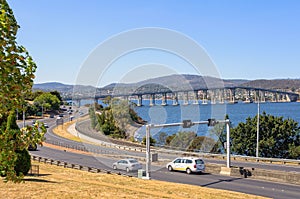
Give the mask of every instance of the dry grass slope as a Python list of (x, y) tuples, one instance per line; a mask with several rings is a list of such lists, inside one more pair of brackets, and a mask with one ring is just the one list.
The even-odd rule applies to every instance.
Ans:
[(207, 199), (212, 198), (237, 198), (245, 198), (250, 199), (263, 197), (254, 196), (246, 194), (207, 188), (196, 186), (172, 183), (153, 180), (149, 181), (135, 178), (127, 177), (111, 174), (98, 174), (50, 165), (33, 162), (40, 165), (40, 177), (26, 177), (24, 183), (17, 184), (0, 182), (0, 198), (99, 198), (103, 199), (107, 198), (111, 199), (118, 198), (172, 198), (176, 199), (193, 198), (203, 198)]

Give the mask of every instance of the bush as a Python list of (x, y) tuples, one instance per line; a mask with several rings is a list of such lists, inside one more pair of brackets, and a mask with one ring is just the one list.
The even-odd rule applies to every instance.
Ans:
[(18, 157), (14, 168), (17, 175), (17, 176), (24, 175), (28, 174), (29, 171), (31, 166), (31, 161), (29, 152), (25, 149), (21, 151), (20, 150), (16, 151)]

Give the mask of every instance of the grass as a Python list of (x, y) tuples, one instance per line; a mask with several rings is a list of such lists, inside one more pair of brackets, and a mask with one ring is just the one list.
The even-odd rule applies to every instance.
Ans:
[(36, 177), (26, 176), (23, 183), (17, 184), (0, 182), (0, 198), (73, 198), (99, 198), (103, 199), (126, 198), (146, 198), (150, 199), (167, 198), (181, 199), (188, 198), (217, 198), (235, 198), (233, 199), (245, 198), (249, 199), (256, 198), (264, 198), (261, 197), (240, 193), (201, 187), (197, 186), (181, 184), (152, 180), (151, 181), (111, 174), (93, 173), (50, 165), (34, 162), (32, 163), (39, 165), (40, 171), (40, 176)]
[(69, 127), (71, 125), (77, 122), (77, 121), (74, 120), (74, 121), (67, 122), (65, 123), (61, 126), (56, 127), (53, 129), (53, 133), (54, 133), (62, 137), (64, 137), (71, 140), (75, 141), (82, 142), (82, 140), (80, 138), (73, 135), (68, 132), (67, 130)]

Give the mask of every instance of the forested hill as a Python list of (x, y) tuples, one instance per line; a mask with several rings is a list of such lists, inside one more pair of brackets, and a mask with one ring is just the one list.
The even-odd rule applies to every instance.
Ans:
[(249, 87), (262, 88), (268, 89), (272, 89), (277, 90), (275, 89), (284, 90), (288, 90), (293, 92), (298, 91), (299, 93), (300, 89), (300, 79), (275, 79), (273, 80), (257, 80), (249, 81), (245, 83), (241, 84), (241, 86)]

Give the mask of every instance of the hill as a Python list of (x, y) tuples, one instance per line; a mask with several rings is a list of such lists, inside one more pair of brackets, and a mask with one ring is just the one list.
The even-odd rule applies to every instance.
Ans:
[(246, 82), (242, 84), (241, 85), (241, 86), (252, 87), (268, 89), (281, 90), (296, 92), (299, 92), (300, 90), (300, 79), (275, 79), (273, 80), (255, 80)]
[(50, 91), (56, 90), (60, 92), (66, 92), (72, 90), (73, 90), (73, 85), (68, 85), (57, 82), (47, 82), (49, 83), (45, 83), (35, 84), (33, 86), (33, 90), (37, 90)]
[(134, 83), (127, 84), (123, 83), (113, 83), (105, 86), (101, 88), (96, 88), (92, 86), (75, 85), (69, 85), (56, 82), (52, 82), (40, 84), (36, 84), (33, 86), (33, 90), (37, 90), (50, 91), (56, 90), (61, 93), (63, 98), (71, 98), (75, 94), (79, 96), (90, 96), (95, 95), (95, 91), (99, 94), (118, 93), (132, 93), (136, 91), (140, 91), (145, 92), (152, 90), (160, 91), (164, 90), (165, 91), (177, 91), (187, 89), (199, 89), (227, 87), (241, 86), (246, 87), (250, 87), (280, 90), (296, 92), (300, 92), (300, 79), (285, 79), (263, 80), (254, 80), (252, 81), (244, 79), (221, 79), (213, 77), (185, 74), (180, 75), (176, 74), (177, 75), (172, 75), (155, 78), (150, 79)]

